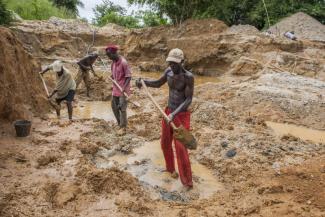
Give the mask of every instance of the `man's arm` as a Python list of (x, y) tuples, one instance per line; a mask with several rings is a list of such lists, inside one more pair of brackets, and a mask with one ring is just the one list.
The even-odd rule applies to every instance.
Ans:
[(169, 117), (171, 120), (171, 122), (174, 118), (179, 112), (184, 110), (188, 108), (190, 105), (192, 101), (194, 90), (194, 78), (191, 74), (191, 76), (188, 76), (187, 79), (185, 91), (185, 97), (186, 97), (184, 102), (176, 109), (169, 115)]
[(96, 74), (92, 65), (90, 65), (91, 70), (94, 76), (97, 77), (99, 76)]
[(50, 98), (59, 90), (54, 89), (56, 90), (52, 90), (54, 91), (47, 97)]
[(91, 68), (92, 67), (86, 66), (90, 64), (87, 64), (88, 60), (89, 57), (87, 56), (83, 58), (79, 61), (76, 63), (84, 70), (91, 70)]
[[(155, 80), (144, 80), (145, 84), (149, 87), (158, 88), (160, 87), (167, 82), (167, 72), (169, 71), (166, 71), (159, 79)], [(140, 87), (141, 89), (142, 85), (140, 81), (141, 78), (135, 82), (139, 89)]]
[(121, 92), (124, 92), (126, 87), (127, 87), (131, 80), (131, 77), (126, 77), (126, 79), (122, 88), (123, 91)]

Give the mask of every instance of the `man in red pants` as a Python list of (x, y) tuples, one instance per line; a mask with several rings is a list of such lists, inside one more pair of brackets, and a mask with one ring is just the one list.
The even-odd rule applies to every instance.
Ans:
[[(183, 125), (186, 129), (190, 129), (190, 113), (188, 108), (192, 101), (194, 86), (194, 78), (192, 73), (184, 69), (182, 65), (184, 58), (183, 51), (177, 48), (170, 51), (166, 60), (168, 62), (169, 66), (162, 76), (162, 77), (157, 80), (150, 81), (148, 80), (144, 80), (145, 84), (149, 87), (159, 88), (160, 87), (167, 82), (169, 89), (169, 94), (168, 105), (165, 111), (169, 118), (174, 122), (177, 127)], [(178, 168), (179, 173), (182, 184), (189, 189), (193, 187), (191, 167), (188, 152), (184, 145), (176, 139), (174, 139)], [(175, 170), (174, 156), (172, 146), (173, 134), (173, 130), (169, 123), (162, 119), (162, 128), (161, 145), (165, 160), (167, 171), (171, 173), (173, 177), (177, 178), (177, 174)], [(140, 88), (142, 87), (140, 79), (136, 81), (136, 85)]]

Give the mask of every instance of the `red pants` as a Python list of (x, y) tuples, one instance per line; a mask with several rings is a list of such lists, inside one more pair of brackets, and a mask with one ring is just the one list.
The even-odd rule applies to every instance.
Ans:
[[(177, 162), (180, 179), (183, 185), (188, 186), (193, 186), (192, 177), (191, 167), (188, 152), (185, 146), (181, 143), (178, 140), (174, 139), (175, 148), (176, 152)], [(163, 118), (162, 123), (162, 128), (161, 145), (165, 160), (166, 166), (167, 171), (171, 173), (175, 171), (175, 166), (173, 148), (172, 150), (173, 131), (172, 127), (166, 123), (166, 122)], [(177, 114), (174, 118), (174, 122), (177, 127), (183, 125), (186, 129), (190, 129), (190, 112), (186, 111), (187, 112), (181, 112)], [(167, 107), (164, 112), (168, 115), (172, 112)]]

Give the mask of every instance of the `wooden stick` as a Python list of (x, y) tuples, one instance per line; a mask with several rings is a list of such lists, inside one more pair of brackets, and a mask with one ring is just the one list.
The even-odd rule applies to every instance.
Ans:
[[(123, 92), (124, 96), (128, 99), (129, 99), (129, 95), (123, 91), (122, 91), (122, 89), (120, 85), (112, 78), (109, 76), (108, 77), (117, 87), (122, 93)], [(107, 71), (108, 71), (108, 68), (102, 59), (99, 57), (100, 60), (104, 66)], [(138, 107), (140, 107), (140, 104), (131, 101), (131, 103)]]
[(144, 81), (141, 79), (142, 86), (143, 86), (145, 91), (151, 100), (157, 108), (161, 113), (165, 119), (169, 122), (170, 122), (171, 125), (173, 129), (177, 129), (177, 127), (175, 125), (170, 119), (167, 115), (162, 109), (159, 105), (155, 100), (151, 94), (150, 93)]
[(40, 74), (39, 74), (43, 84), (45, 90), (48, 97), (50, 95), (46, 84), (44, 80), (42, 75)]
[[(108, 78), (116, 85), (121, 92), (122, 92), (122, 88), (121, 87), (114, 79), (109, 76)], [(108, 68), (101, 58), (99, 56), (99, 58), (104, 66), (107, 71), (108, 69)], [(128, 94), (124, 92), (123, 92), (126, 98), (129, 98)]]

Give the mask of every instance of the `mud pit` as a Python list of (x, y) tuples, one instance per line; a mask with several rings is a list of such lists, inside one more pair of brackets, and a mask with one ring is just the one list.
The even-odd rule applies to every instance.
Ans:
[(153, 199), (161, 198), (161, 199), (169, 201), (188, 202), (194, 199), (201, 199), (208, 198), (219, 191), (223, 190), (222, 184), (214, 177), (213, 172), (193, 159), (191, 162), (194, 184), (194, 189), (188, 192), (183, 187), (179, 179), (173, 179), (169, 173), (165, 171), (165, 163), (162, 152), (160, 148), (160, 141), (153, 141), (151, 142), (147, 142), (142, 146), (133, 150), (133, 154), (129, 155), (116, 154), (116, 155), (110, 157), (110, 153), (108, 150), (104, 149), (97, 153), (94, 160), (97, 167), (102, 168), (109, 168), (116, 166), (129, 172), (139, 180), (145, 187), (149, 187)]
[[(115, 119), (111, 106), (111, 102), (109, 101), (79, 101), (79, 102), (73, 105), (74, 109), (73, 113), (75, 121), (76, 120), (92, 119), (92, 118), (105, 120), (106, 121), (115, 121)], [(68, 117), (67, 110), (65, 105), (62, 105), (61, 119), (68, 119)], [(135, 114), (135, 113), (132, 109), (128, 109), (127, 113), (128, 117), (129, 117)], [(50, 116), (51, 119), (56, 119), (56, 115), (54, 111)]]
[[(270, 121), (291, 123), (295, 125), (315, 129), (322, 140), (325, 117), (323, 113), (324, 83), (312, 79), (269, 71), (259, 77), (245, 81), (232, 77), (197, 84), (192, 107), (192, 129), (199, 143), (198, 150), (190, 152), (193, 173), (194, 189), (186, 192), (178, 179), (173, 179), (164, 171), (164, 162), (159, 142), (160, 134), (160, 117), (143, 92), (134, 88), (134, 99), (145, 107), (144, 111), (130, 106), (129, 127), (127, 135), (121, 137), (116, 134), (118, 129), (109, 112), (109, 101), (85, 101), (83, 97), (77, 97), (76, 110), (76, 120), (70, 123), (64, 118), (59, 121), (53, 118), (42, 120), (35, 117), (31, 136), (17, 140), (9, 124), (1, 126), (0, 155), (1, 184), (0, 210), (2, 216), (108, 216), (163, 216), (320, 216), (324, 216), (324, 168), (325, 142), (302, 138), (292, 132), (286, 132), (281, 129), (280, 134), (267, 126)], [(150, 89), (162, 107), (166, 102), (166, 90)], [(154, 77), (158, 75), (141, 73), (141, 77)], [(311, 112), (300, 113), (301, 106), (308, 102), (303, 109)], [(96, 112), (92, 114), (87, 112), (90, 107)], [(213, 79), (202, 79), (208, 81)]]
[[(173, 179), (164, 171), (164, 162), (159, 142), (161, 118), (143, 92), (133, 88), (132, 99), (144, 106), (142, 110), (129, 104), (129, 126), (126, 136), (117, 136), (118, 128), (110, 111), (110, 101), (111, 82), (105, 82), (105, 73), (102, 78), (92, 78), (91, 97), (86, 98), (83, 84), (76, 94), (75, 121), (69, 122), (66, 118), (66, 106), (62, 105), (62, 120), (57, 120), (52, 112), (49, 117), (33, 113), (31, 136), (17, 139), (11, 123), (0, 121), (0, 216), (8, 217), (17, 216), (85, 216), (89, 217), (108, 216), (125, 217), (129, 216), (224, 217), (228, 216), (299, 217), (325, 217), (325, 146), (324, 141), (325, 119), (325, 84), (322, 78), (324, 46), (320, 43), (304, 42), (289, 42), (279, 38), (269, 39), (258, 32), (236, 33), (236, 27), (231, 28), (231, 34), (223, 31), (228, 29), (225, 25), (202, 37), (190, 21), (181, 29), (183, 34), (190, 30), (192, 37), (167, 41), (163, 38), (153, 46), (154, 52), (145, 52), (148, 56), (165, 48), (164, 43), (179, 42), (191, 52), (189, 44), (198, 47), (196, 42), (202, 38), (211, 42), (210, 37), (219, 39), (207, 46), (216, 49), (207, 57), (196, 58), (197, 52), (190, 53), (190, 65), (197, 69), (201, 67), (218, 68), (213, 74), (224, 74), (218, 77), (196, 77), (194, 97), (191, 107), (191, 128), (199, 144), (198, 149), (190, 152), (193, 173), (194, 189), (186, 192), (178, 179)], [(155, 43), (148, 39), (141, 48), (137, 35), (142, 31), (130, 33), (136, 46), (125, 52), (141, 62), (132, 62), (134, 77), (153, 78), (160, 77), (161, 73), (145, 73), (136, 71), (153, 59), (138, 55), (138, 50), (149, 48), (146, 43)], [(317, 64), (303, 65), (304, 61), (297, 61), (297, 73), (293, 73), (290, 62), (274, 60), (273, 64), (280, 69), (266, 67), (258, 61), (274, 57), (278, 49), (282, 50), (278, 56), (303, 55), (308, 52), (319, 56)], [(49, 50), (55, 55), (43, 61), (43, 66), (58, 55), (63, 59), (67, 58), (67, 51), (74, 52), (69, 43), (68, 47), (60, 43)], [(149, 89), (162, 107), (166, 105), (168, 89), (166, 85), (159, 89)], [(166, 32), (163, 28), (150, 30), (144, 38)], [(240, 74), (234, 72), (228, 73), (231, 63), (246, 55), (234, 66)], [(317, 76), (310, 78), (295, 74), (309, 75), (318, 70)], [(73, 40), (84, 46), (82, 39), (74, 35)], [(22, 29), (20, 35), (27, 39), (29, 35)], [(65, 37), (69, 41), (71, 36), (58, 34), (55, 38)], [(44, 44), (51, 33), (46, 37), (40, 28)], [(103, 71), (97, 62), (94, 70)], [(39, 54), (49, 51), (40, 47)], [(34, 26), (32, 21), (28, 25), (33, 32)], [(77, 70), (67, 63), (73, 73)], [(36, 93), (42, 93), (38, 84)], [(82, 38), (88, 41), (86, 32)], [(159, 67), (165, 62), (162, 57)], [(203, 47), (201, 51), (205, 53), (207, 49)]]
[(270, 122), (266, 122), (267, 125), (275, 131), (275, 133), (283, 138), (292, 136), (294, 140), (295, 137), (304, 140), (308, 140), (317, 143), (325, 143), (325, 131), (309, 129), (305, 127), (296, 126), (296, 125), (285, 124)]

